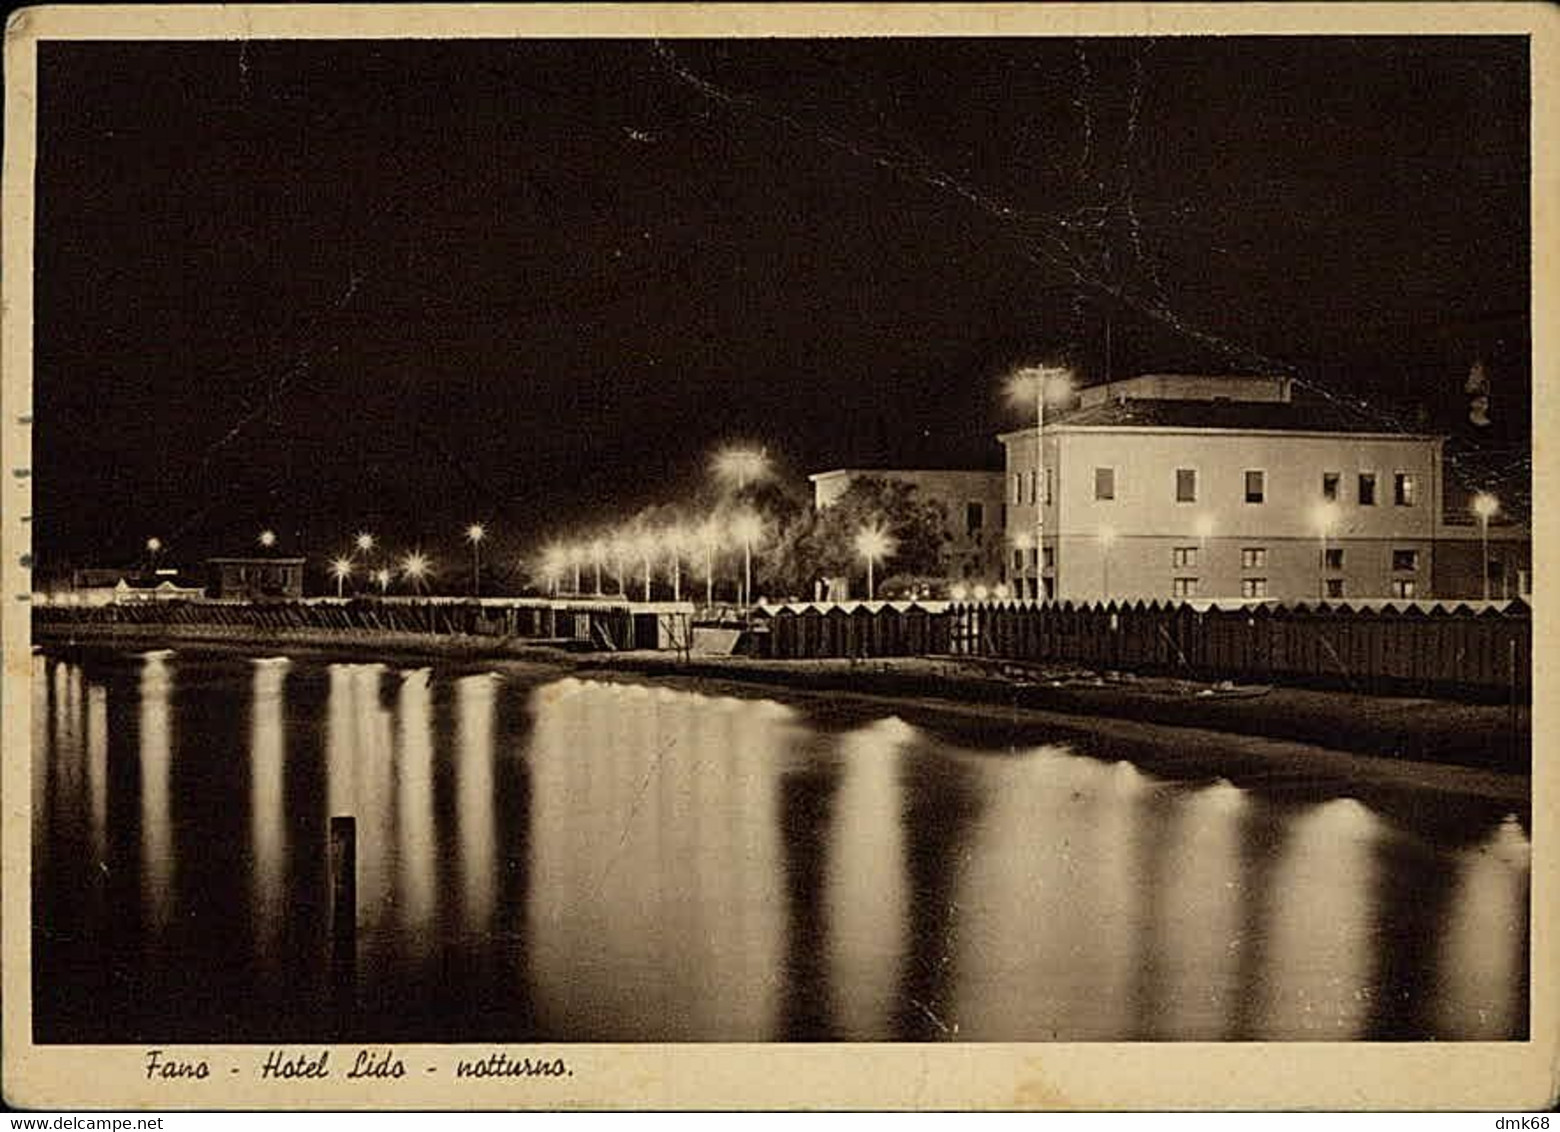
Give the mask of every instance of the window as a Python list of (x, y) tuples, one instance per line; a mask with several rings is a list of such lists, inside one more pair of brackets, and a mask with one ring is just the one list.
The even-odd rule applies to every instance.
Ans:
[(1265, 499), (1265, 472), (1258, 470), (1248, 470), (1245, 474), (1245, 501), (1249, 504), (1262, 504)]
[(1414, 549), (1393, 549), (1392, 554), (1392, 570), (1397, 571), (1416, 571), (1418, 567), (1418, 551)]
[(1172, 567), (1178, 569), (1197, 568), (1198, 547), (1174, 547), (1172, 551)]
[(1197, 498), (1197, 474), (1195, 469), (1176, 469), (1176, 502), (1195, 502)]
[(1045, 468), (1044, 483), (1044, 501), (1045, 505), (1050, 506), (1053, 501), (1053, 469), (1049, 467)]
[(1412, 506), (1416, 504), (1416, 483), (1414, 474), (1400, 472), (1394, 475), (1394, 505), (1399, 506)]
[(1340, 475), (1334, 472), (1323, 473), (1322, 482), (1322, 494), (1325, 501), (1337, 501), (1339, 495)]
[(1374, 506), (1376, 502), (1376, 477), (1374, 473), (1360, 473), (1358, 479), (1358, 503), (1362, 506)]
[(1345, 596), (1344, 585), (1344, 580), (1340, 578), (1328, 578), (1325, 583), (1325, 591), (1326, 597), (1332, 599), (1341, 598)]
[(984, 508), (982, 503), (977, 501), (967, 502), (966, 511), (966, 531), (967, 535), (973, 535), (982, 530), (984, 523)]
[(1024, 567), (1024, 552), (1020, 547), (1013, 550), (1013, 568), (1015, 572), (1022, 572)]
[(1026, 472), (1028, 502), (1032, 504), (1035, 502), (1036, 474), (1034, 471)]
[(1175, 577), (1173, 581), (1173, 596), (1179, 598), (1187, 598), (1196, 596), (1197, 591), (1198, 579), (1193, 577)]
[(1247, 598), (1263, 598), (1267, 596), (1267, 580), (1263, 578), (1246, 578), (1241, 581), (1242, 597)]
[(1044, 548), (1044, 567), (1048, 570), (1052, 568), (1054, 564), (1054, 547), (1048, 546)]
[(1411, 579), (1395, 579), (1392, 584), (1394, 596), (1398, 598), (1411, 599), (1416, 598), (1416, 581)]
[(1330, 571), (1338, 571), (1344, 569), (1344, 552), (1342, 548), (1328, 547), (1324, 553), (1324, 568)]
[(1104, 501), (1115, 500), (1115, 481), (1113, 468), (1095, 468), (1095, 499)]
[(1243, 548), (1241, 554), (1242, 569), (1246, 570), (1257, 569), (1265, 569), (1267, 563), (1266, 548)]
[(1015, 505), (1020, 505), (1023, 501), (1023, 478), (1022, 473), (1015, 473), (1012, 477), (1012, 483), (1011, 502)]

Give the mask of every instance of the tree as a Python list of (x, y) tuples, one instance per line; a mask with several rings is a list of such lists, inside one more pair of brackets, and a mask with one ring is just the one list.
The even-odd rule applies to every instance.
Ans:
[(866, 570), (856, 548), (857, 534), (864, 528), (875, 527), (886, 531), (896, 543), (892, 554), (876, 565), (880, 578), (890, 573), (941, 576), (947, 569), (947, 514), (941, 503), (921, 499), (915, 485), (888, 478), (866, 476), (854, 479), (836, 502), (806, 515), (785, 532), (776, 556), (777, 571), (794, 591), (811, 598), (814, 580), (830, 577), (864, 577)]

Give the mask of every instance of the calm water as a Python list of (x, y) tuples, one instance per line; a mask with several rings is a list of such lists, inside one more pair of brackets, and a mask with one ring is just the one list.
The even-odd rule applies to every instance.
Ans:
[[(848, 709), (526, 673), (185, 653), (34, 656), (35, 1023), (41, 1042), (384, 1040), (1122, 1040), (1511, 1038), (1527, 1034), (1528, 840), (1513, 808), (1409, 791), (1383, 803), (1294, 773), (1246, 774), (1241, 789), (1178, 758), (1180, 781), (1164, 769), (1176, 734), (1139, 748), (899, 719)], [(356, 969), (332, 969), (325, 846), (329, 814), (357, 816), (359, 905)]]

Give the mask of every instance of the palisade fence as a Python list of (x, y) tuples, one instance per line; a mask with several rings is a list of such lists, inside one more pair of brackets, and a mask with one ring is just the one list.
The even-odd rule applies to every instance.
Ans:
[[(635, 613), (625, 604), (522, 602), (504, 603), (398, 599), (391, 601), (359, 600), (340, 602), (305, 601), (253, 603), (203, 602), (136, 602), (87, 607), (38, 605), (33, 610), (34, 623), (41, 626), (179, 627), (210, 630), (210, 635), (219, 639), (226, 630), (236, 636), (251, 632), (337, 632), (348, 635), (366, 632), (482, 636), (577, 642), (595, 647), (631, 647), (635, 638)], [(655, 640), (652, 619), (650, 640)]]
[(1531, 686), (1531, 610), (1523, 601), (1494, 606), (1428, 603), (1395, 605), (1269, 604), (1221, 607), (1159, 602), (951, 604), (935, 611), (912, 606), (782, 608), (769, 613), (767, 654), (776, 658), (858, 658), (927, 655), (969, 656), (1211, 679), (1278, 682), (1397, 694), (1527, 695)]

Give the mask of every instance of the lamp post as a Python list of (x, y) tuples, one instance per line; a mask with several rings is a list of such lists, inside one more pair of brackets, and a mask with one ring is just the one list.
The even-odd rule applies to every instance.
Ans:
[(391, 578), (391, 574), (388, 568), (381, 567), (374, 572), (374, 580), (379, 584), (382, 596), (386, 595)]
[(602, 582), (601, 577), (602, 563), (606, 550), (604, 541), (596, 537), (589, 545), (589, 553), (594, 567), (594, 592), (597, 597), (602, 596)]
[(1326, 600), (1326, 584), (1328, 541), (1329, 532), (1337, 517), (1336, 506), (1324, 503), (1317, 508), (1316, 519), (1320, 537), (1319, 582), (1319, 600)]
[(1481, 553), (1483, 600), (1490, 601), (1490, 577), (1488, 547), (1488, 528), (1490, 519), (1499, 511), (1499, 501), (1493, 494), (1482, 492), (1474, 497), (1471, 504), (1472, 510), (1479, 520), (1481, 533)]
[(744, 550), (744, 583), (740, 603), (746, 607), (752, 603), (752, 552), (754, 542), (759, 538), (762, 528), (758, 516), (751, 512), (744, 512), (736, 517), (732, 525), (733, 534), (742, 543)]
[(896, 547), (895, 540), (879, 526), (863, 527), (856, 536), (855, 544), (857, 552), (866, 561), (867, 577), (867, 601), (875, 600), (874, 570), (875, 562), (892, 554)]
[(1101, 526), (1099, 534), (1102, 556), (1102, 600), (1109, 600), (1110, 590), (1110, 551), (1115, 538), (1114, 529), (1108, 526)]
[(148, 570), (154, 572), (157, 567), (157, 560), (163, 548), (163, 542), (158, 536), (152, 536), (147, 539), (145, 545), (148, 558)]
[(338, 601), (344, 597), (344, 584), (346, 579), (351, 576), (353, 567), (350, 559), (345, 557), (338, 557), (331, 562), (331, 572), (336, 582)]
[(717, 478), (734, 487), (739, 494), (751, 483), (767, 475), (769, 468), (767, 453), (764, 449), (731, 446), (718, 451), (711, 462)]
[(690, 537), (686, 528), (681, 525), (675, 525), (664, 531), (664, 541), (670, 555), (673, 602), (680, 602), (681, 564), (683, 555), (689, 546)]
[(401, 570), (403, 574), (411, 583), (414, 589), (419, 593), (423, 591), (425, 581), (430, 569), (430, 564), (428, 559), (422, 552), (415, 550), (405, 555), (401, 563)]
[(639, 533), (635, 540), (636, 556), (642, 560), (643, 570), (643, 602), (650, 602), (652, 594), (652, 562), (657, 546), (655, 535), (648, 529)]
[(466, 528), (465, 537), (471, 543), (473, 568), (472, 577), (472, 594), (474, 598), (480, 596), (480, 546), (486, 535), (484, 526), (480, 523), (472, 523)]
[(713, 606), (713, 575), (715, 551), (720, 541), (720, 530), (716, 519), (712, 516), (699, 526), (698, 541), (702, 544), (705, 560), (705, 584), (706, 596), (705, 605), (708, 609)]
[(1038, 601), (1043, 595), (1043, 575), (1045, 464), (1043, 441), (1046, 399), (1050, 396), (1063, 396), (1071, 387), (1072, 375), (1070, 370), (1060, 367), (1041, 366), (1024, 368), (1015, 372), (1009, 380), (1009, 396), (1016, 401), (1028, 400), (1031, 396), (1035, 407), (1036, 423), (1034, 478), (1031, 494), (1035, 512), (1035, 566), (1034, 595)]

